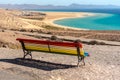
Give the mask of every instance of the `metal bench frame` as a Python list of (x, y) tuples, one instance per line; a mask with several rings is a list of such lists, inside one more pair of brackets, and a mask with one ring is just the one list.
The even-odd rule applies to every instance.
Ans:
[[(32, 60), (32, 53), (30, 52), (35, 51), (37, 50), (30, 50), (25, 48), (25, 45), (24, 42), (25, 44), (24, 40), (32, 40), (30, 39), (26, 39), (19, 38), (15, 39), (17, 40), (21, 43), (24, 54), (23, 58), (25, 59), (25, 57), (29, 55), (31, 58)], [(76, 48), (78, 60), (77, 66), (79, 66), (79, 64), (82, 60), (83, 61), (83, 65), (85, 65), (85, 61), (84, 60), (85, 56), (82, 56), (80, 53), (80, 44), (82, 47), (82, 44), (80, 42), (76, 41), (77, 42), (72, 42), (70, 43), (74, 43)], [(54, 53), (56, 52), (51, 52), (50, 49), (50, 45), (48, 44), (49, 53)], [(40, 50), (38, 50), (41, 52), (44, 52)], [(68, 54), (63, 54), (66, 55)], [(51, 42), (50, 40), (49, 42)], [(37, 39), (37, 41), (38, 41), (38, 40)]]

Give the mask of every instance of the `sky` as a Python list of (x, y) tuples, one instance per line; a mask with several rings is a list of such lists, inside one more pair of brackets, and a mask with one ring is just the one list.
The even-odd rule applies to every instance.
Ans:
[(45, 5), (69, 5), (73, 3), (82, 4), (89, 4), (102, 5), (116, 5), (120, 6), (120, 0), (0, 0), (0, 4), (32, 4)]

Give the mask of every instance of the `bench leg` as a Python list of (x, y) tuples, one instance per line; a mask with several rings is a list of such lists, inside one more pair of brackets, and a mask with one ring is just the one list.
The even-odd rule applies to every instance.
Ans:
[(79, 68), (79, 64), (82, 60), (83, 62), (84, 67), (85, 65), (84, 56), (78, 56), (78, 61), (77, 65)]
[(79, 68), (79, 63), (80, 63), (82, 59), (79, 55), (78, 57), (78, 61), (77, 65)]
[(84, 57), (85, 59), (85, 57), (83, 55), (82, 59), (84, 67), (85, 65)]
[(23, 59), (24, 57), (24, 60), (27, 55), (31, 55), (30, 56), (32, 60), (32, 55), (31, 51), (25, 50), (23, 50), (24, 54)]

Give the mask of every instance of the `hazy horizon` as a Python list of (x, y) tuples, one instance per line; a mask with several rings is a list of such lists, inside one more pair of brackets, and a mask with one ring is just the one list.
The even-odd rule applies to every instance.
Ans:
[[(72, 3), (68, 5), (60, 5), (48, 4), (42, 4), (44, 5), (36, 4), (31, 4), (27, 3), (21, 4), (15, 4), (9, 3), (7, 4), (8, 3), (2, 5), (36, 5), (45, 6), (49, 5), (56, 6), (69, 6), (74, 4), (79, 5), (91, 5), (100, 6), (104, 5), (104, 6), (112, 6), (110, 5), (115, 6), (120, 6), (120, 5), (116, 5), (108, 4), (105, 5), (105, 4), (98, 4), (100, 5), (94, 4), (84, 4)], [(0, 2), (0, 4), (1, 4), (1, 3)]]
[(0, 0), (0, 4), (30, 4), (43, 5), (49, 5), (62, 6), (67, 6), (71, 4), (75, 4), (86, 5), (113, 5), (120, 6), (120, 3), (119, 5), (120, 1), (118, 0), (111, 0), (107, 1), (103, 0), (98, 1), (94, 0), (85, 1), (81, 0), (59, 0), (61, 1), (55, 0), (47, 0), (43, 1), (43, 0), (42, 1), (36, 0), (1, 0), (3, 1)]

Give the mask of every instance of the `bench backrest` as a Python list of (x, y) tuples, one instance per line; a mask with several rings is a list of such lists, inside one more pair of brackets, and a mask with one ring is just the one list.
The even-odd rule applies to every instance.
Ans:
[(27, 39), (17, 38), (17, 40), (21, 42), (23, 49), (27, 50), (36, 51), (42, 51), (54, 53), (57, 53), (69, 55), (78, 55), (78, 48), (82, 48), (82, 44), (81, 43), (67, 42), (59, 42), (55, 41), (43, 40)]

